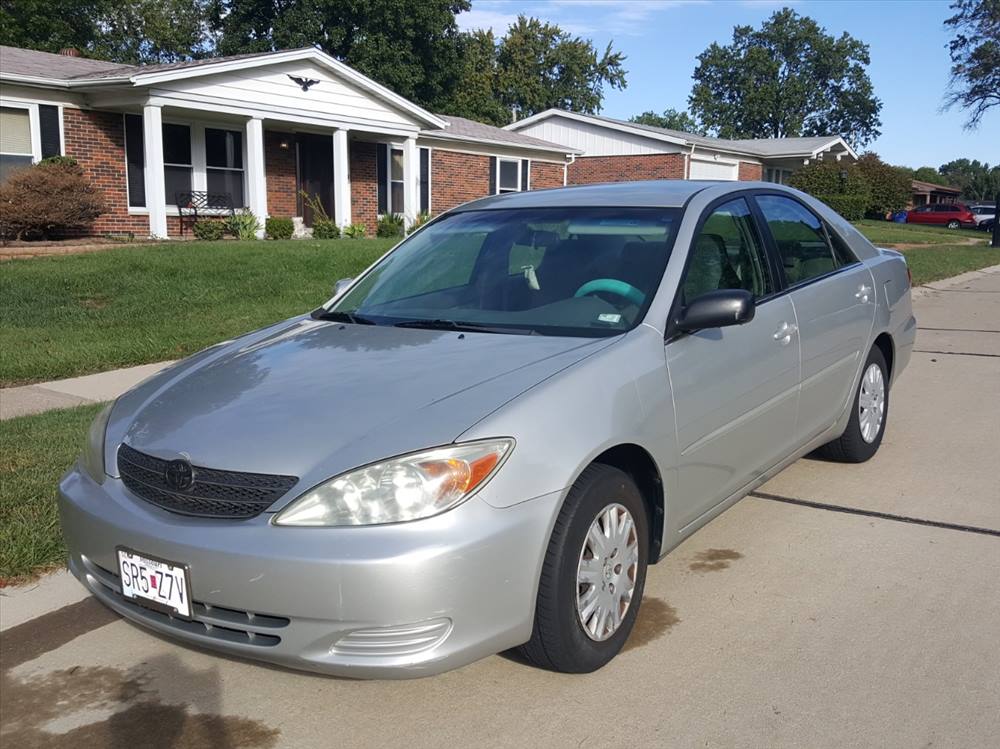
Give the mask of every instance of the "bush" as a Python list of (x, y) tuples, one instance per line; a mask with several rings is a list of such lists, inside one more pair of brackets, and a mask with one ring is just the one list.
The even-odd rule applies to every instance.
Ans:
[(0, 188), (0, 235), (4, 238), (45, 238), (89, 225), (108, 208), (101, 191), (89, 183), (79, 165), (60, 160), (43, 163), (12, 173)]
[(43, 159), (38, 163), (41, 165), (59, 165), (73, 167), (77, 167), (78, 163), (76, 158), (59, 155), (54, 155)]
[(248, 209), (240, 209), (233, 215), (226, 219), (226, 228), (229, 233), (241, 240), (253, 240), (257, 238), (257, 233), (261, 228), (260, 222), (254, 214)]
[(269, 217), (265, 223), (265, 231), (268, 238), (276, 240), (286, 240), (291, 238), (294, 232), (294, 224), (292, 218), (288, 217)]
[(864, 218), (870, 199), (868, 195), (833, 194), (813, 196), (826, 204), (844, 218), (850, 221), (857, 221)]
[(876, 154), (869, 152), (862, 155), (854, 167), (868, 184), (870, 197), (864, 212), (871, 217), (884, 218), (888, 213), (907, 207), (912, 196), (912, 178), (908, 169), (892, 166), (882, 161)]
[(403, 236), (405, 228), (405, 221), (403, 215), (396, 213), (382, 215), (378, 220), (376, 232), (376, 236), (386, 238)]
[(366, 226), (362, 223), (353, 223), (344, 228), (343, 232), (344, 236), (354, 239), (363, 239), (366, 235)]
[(409, 228), (407, 234), (413, 233), (415, 231), (431, 220), (432, 214), (427, 211), (423, 211), (418, 214), (416, 218)]
[(226, 224), (223, 220), (203, 219), (195, 222), (192, 226), (192, 231), (195, 237), (202, 241), (217, 241), (222, 239), (226, 230)]
[(334, 221), (328, 218), (316, 218), (313, 224), (313, 239), (335, 239), (340, 237), (341, 231)]

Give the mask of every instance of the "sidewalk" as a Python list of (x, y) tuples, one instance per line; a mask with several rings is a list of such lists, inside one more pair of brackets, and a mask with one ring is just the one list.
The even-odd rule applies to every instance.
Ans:
[(52, 410), (112, 400), (173, 362), (167, 361), (72, 378), (18, 387), (0, 389), (0, 420)]
[[(17, 387), (0, 389), (0, 420), (44, 412), (50, 410), (112, 400), (145, 379), (174, 362), (166, 361), (67, 379)], [(935, 282), (913, 289), (914, 300), (935, 292), (959, 286), (979, 277), (1000, 272), (1000, 264)]]

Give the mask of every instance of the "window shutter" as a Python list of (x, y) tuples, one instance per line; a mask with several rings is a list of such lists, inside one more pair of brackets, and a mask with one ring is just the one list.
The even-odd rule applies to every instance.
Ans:
[(420, 193), (419, 210), (423, 213), (429, 213), (430, 209), (430, 149), (426, 148), (421, 148), (419, 154), (419, 160), (420, 168), (419, 177)]
[(489, 195), (493, 195), (497, 194), (497, 157), (490, 157), (489, 183)]
[(380, 143), (376, 145), (377, 199), (377, 210), (378, 214), (383, 215), (387, 212), (388, 203), (389, 177), (387, 169), (388, 151), (388, 144)]
[(520, 187), (522, 191), (527, 191), (529, 188), (530, 160), (526, 159), (521, 159), (521, 183)]
[(127, 170), (128, 204), (133, 207), (146, 207), (144, 172), (144, 162), (143, 119), (141, 115), (125, 114), (124, 120), (125, 143)]
[(53, 105), (39, 105), (39, 115), (41, 150), (42, 158), (61, 155), (61, 138), (58, 107)]

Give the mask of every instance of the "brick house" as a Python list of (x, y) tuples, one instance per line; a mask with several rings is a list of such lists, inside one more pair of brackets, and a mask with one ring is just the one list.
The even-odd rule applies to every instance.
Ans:
[(0, 180), (12, 170), (58, 153), (75, 158), (95, 184), (101, 186), (111, 210), (90, 227), (95, 234), (127, 232), (156, 237), (176, 236), (180, 231), (178, 202), (184, 203), (192, 192), (227, 196), (235, 206), (248, 208), (261, 219), (268, 216), (302, 217), (308, 226), (314, 217), (299, 192), (317, 196), (325, 211), (341, 226), (362, 221), (373, 234), (379, 214), (399, 213), (410, 223), (421, 211), (440, 213), (468, 200), (496, 193), (562, 186), (575, 149), (465, 119), (431, 113), (314, 48), (161, 65), (133, 66), (0, 46)]
[(784, 183), (796, 169), (817, 159), (856, 160), (858, 156), (840, 136), (729, 140), (697, 135), (600, 116), (550, 109), (506, 126), (506, 130), (562, 144), (579, 151), (567, 168), (567, 184), (580, 184), (655, 179), (753, 180)]

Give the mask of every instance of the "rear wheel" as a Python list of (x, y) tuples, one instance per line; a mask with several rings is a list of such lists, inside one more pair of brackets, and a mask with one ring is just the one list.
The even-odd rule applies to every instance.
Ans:
[(557, 519), (545, 558), (539, 586), (532, 638), (519, 649), (526, 659), (542, 668), (571, 673), (587, 673), (602, 667), (620, 651), (632, 630), (642, 596), (648, 559), (648, 520), (645, 502), (631, 477), (612, 466), (593, 464), (584, 471), (570, 491)]
[(956, 229), (960, 228), (960, 222), (956, 220), (952, 220), (948, 222), (947, 227), (949, 229)]
[(866, 362), (854, 399), (850, 419), (843, 435), (819, 449), (819, 454), (824, 457), (842, 462), (860, 463), (868, 460), (877, 452), (882, 440), (888, 415), (889, 397), (888, 372), (884, 356), (879, 348), (873, 347)]

